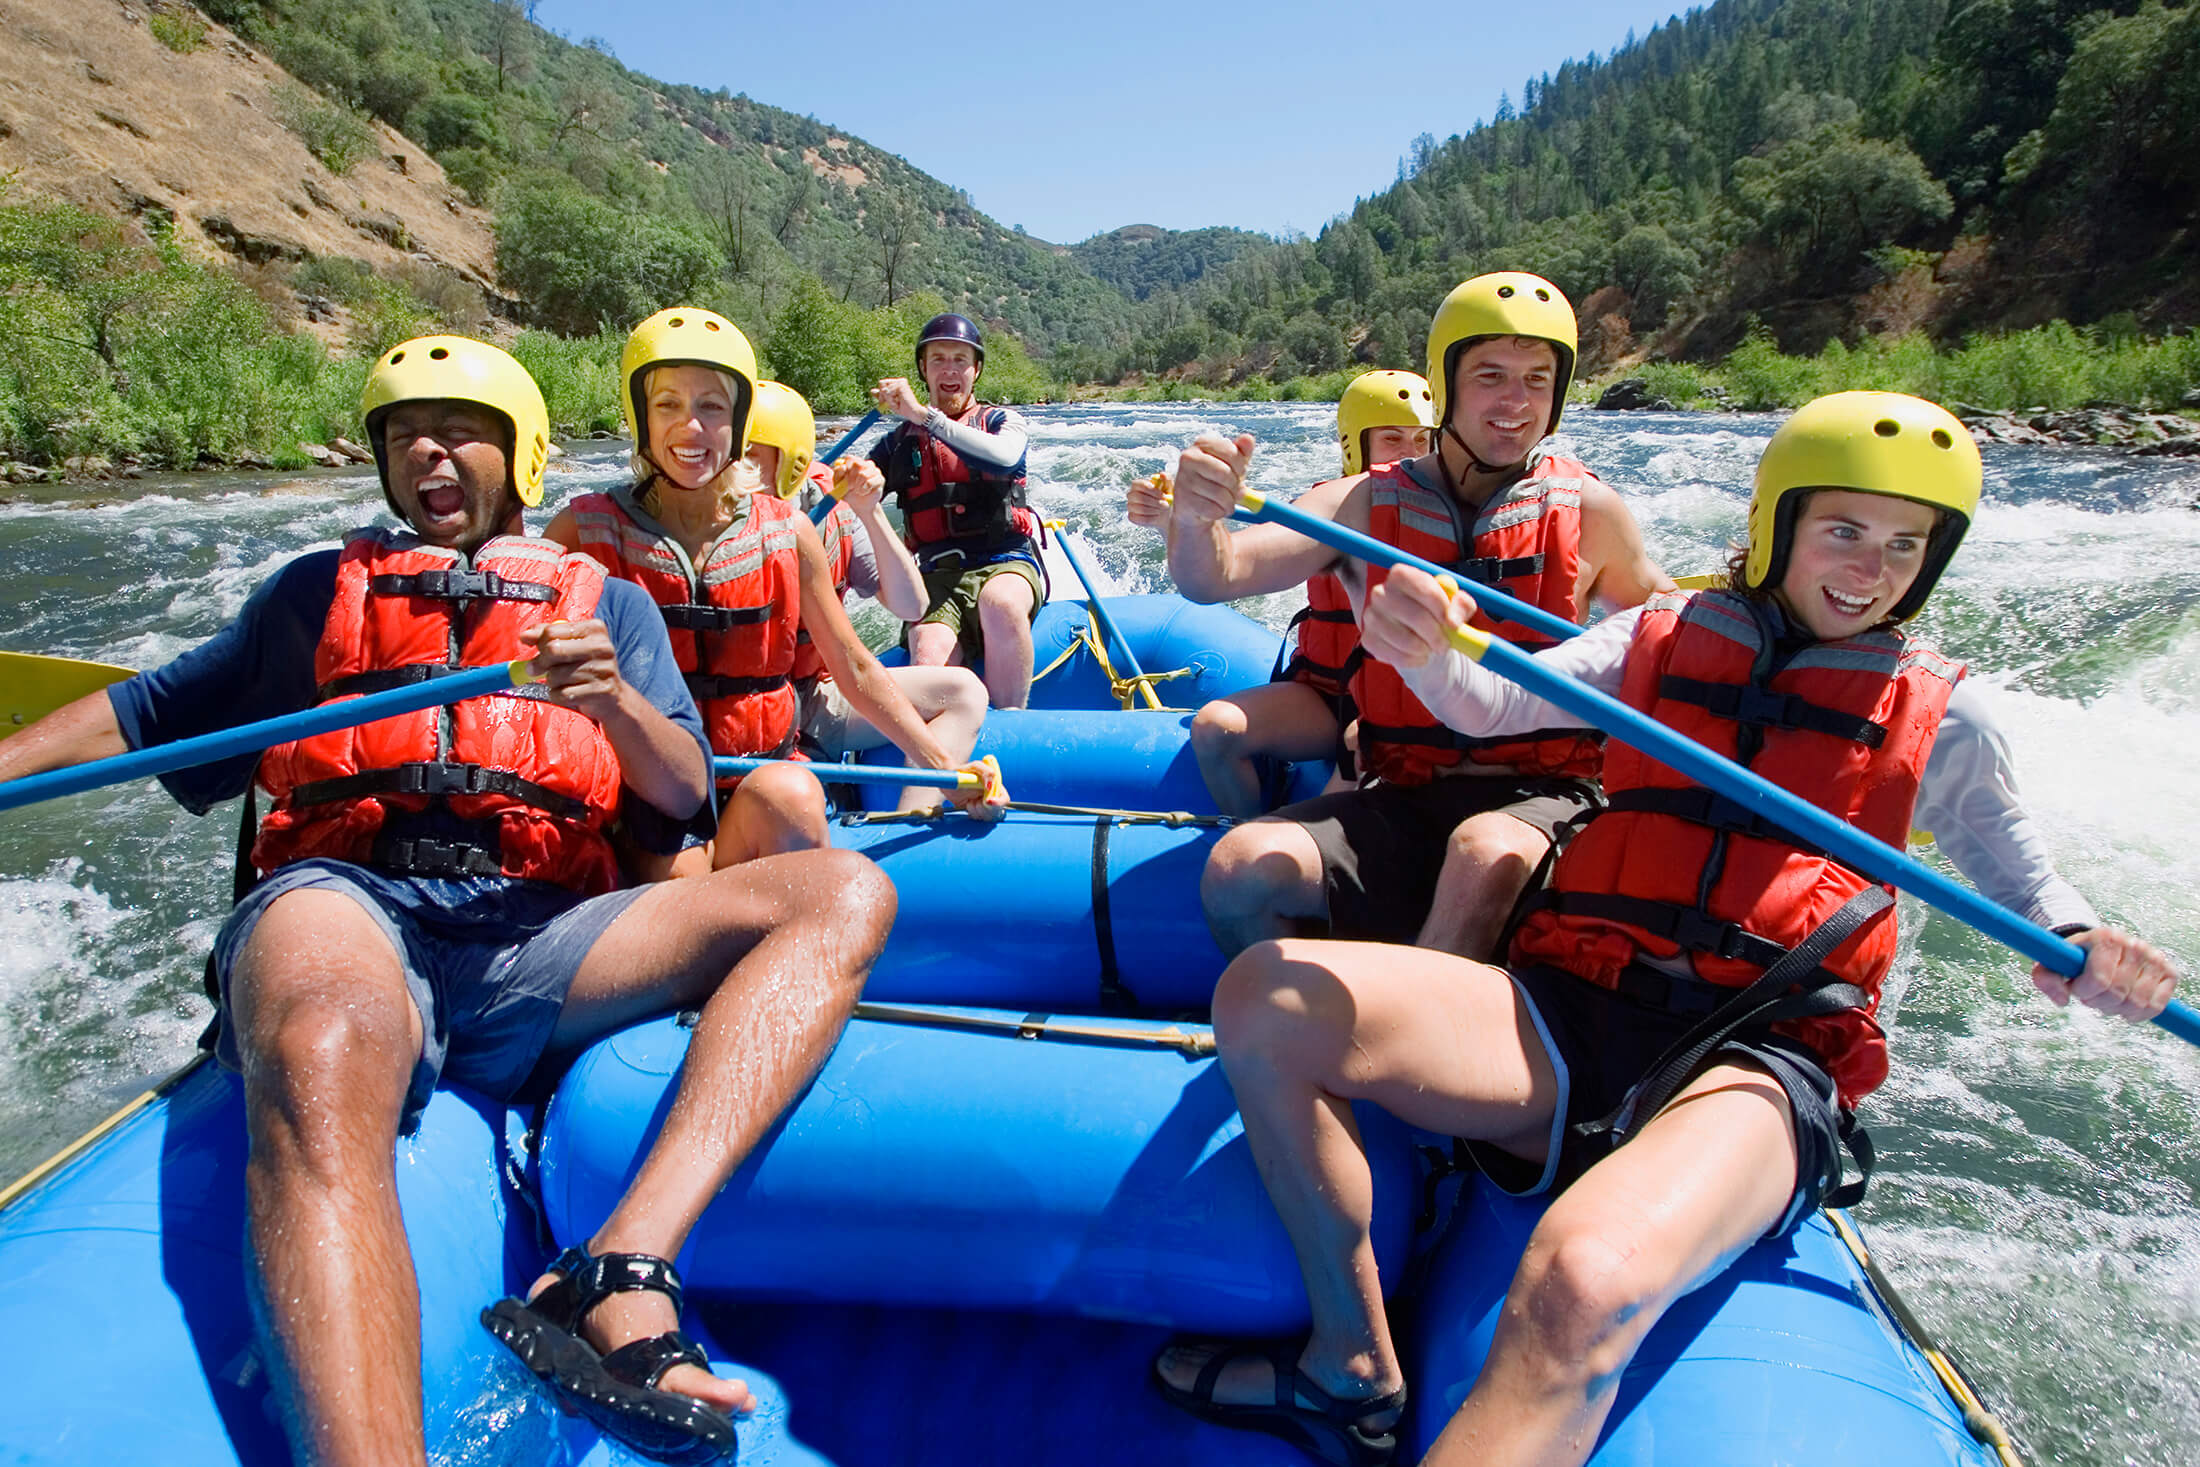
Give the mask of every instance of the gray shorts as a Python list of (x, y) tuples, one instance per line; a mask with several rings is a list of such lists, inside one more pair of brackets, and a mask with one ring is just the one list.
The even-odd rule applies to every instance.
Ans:
[(233, 909), (216, 939), (215, 956), (223, 1020), (216, 1052), (221, 1064), (241, 1069), (234, 1024), (228, 1021), (231, 975), (236, 959), (269, 905), (287, 893), (306, 889), (337, 891), (352, 899), (372, 918), (400, 959), (409, 993), (422, 1019), (423, 1043), (408, 1089), (400, 1130), (409, 1134), (440, 1079), (465, 1086), (502, 1101), (519, 1093), (544, 1053), (578, 968), (611, 923), (642, 893), (638, 887), (583, 900), (539, 883), (503, 880), (397, 877), (341, 861), (314, 859), (283, 867), (261, 882)]
[(854, 709), (833, 679), (826, 677), (819, 679), (803, 698), (802, 744), (805, 749), (824, 759), (837, 761), (841, 755), (884, 746), (892, 741)]
[[(1573, 1126), (1602, 1119), (1632, 1099), (1635, 1087), (1670, 1046), (1696, 1019), (1649, 1008), (1567, 972), (1547, 966), (1529, 966), (1511, 974), (1556, 1075), (1560, 1097), (1553, 1116), (1547, 1159), (1541, 1168), (1482, 1142), (1461, 1141), (1461, 1148), (1495, 1186), (1519, 1196), (1564, 1189), (1612, 1150), (1608, 1136), (1584, 1137)], [(1798, 1041), (1775, 1033), (1732, 1037), (1706, 1057), (1696, 1072), (1722, 1062), (1740, 1062), (1764, 1069), (1780, 1084), (1789, 1102), (1798, 1159), (1796, 1187), (1783, 1214), (1764, 1236), (1777, 1237), (1800, 1223), (1842, 1180), (1843, 1126), (1834, 1083), (1817, 1054)]]
[(1415, 787), (1383, 783), (1327, 794), (1278, 809), (1271, 818), (1296, 822), (1308, 831), (1320, 854), (1331, 938), (1413, 944), (1429, 914), (1450, 836), (1457, 826), (1475, 815), (1498, 810), (1543, 833), (1559, 850), (1599, 806), (1595, 785), (1567, 777), (1450, 776)]

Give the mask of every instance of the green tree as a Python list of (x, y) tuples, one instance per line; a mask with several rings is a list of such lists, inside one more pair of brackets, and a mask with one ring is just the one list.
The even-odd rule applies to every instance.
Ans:
[(718, 276), (724, 260), (709, 242), (681, 225), (650, 215), (635, 216), (566, 187), (540, 186), (518, 190), (504, 201), (497, 218), (497, 265), (502, 284), (525, 299), (543, 323), (568, 334), (586, 334), (604, 324), (623, 327), (664, 306), (698, 299)]

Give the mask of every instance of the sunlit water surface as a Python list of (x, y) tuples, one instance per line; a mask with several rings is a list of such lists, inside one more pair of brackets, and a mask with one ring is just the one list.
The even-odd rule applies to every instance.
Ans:
[[(1883, 1162), (1862, 1215), (1884, 1260), (1921, 1315), (1967, 1362), (2038, 1462), (2107, 1464), (2200, 1462), (2200, 1055), (2160, 1033), (2055, 1010), (2036, 995), (2018, 958), (1906, 901), (1909, 958), (1892, 984), (1896, 1075), (1867, 1109)], [(1988, 448), (1988, 503), (1921, 625), (1992, 690), (2032, 806), (2063, 869), (2107, 915), (2167, 947), (2190, 973), (2200, 956), (2200, 468), (2089, 452)], [(0, 1180), (24, 1171), (144, 1083), (186, 1060), (208, 1013), (199, 976), (228, 895), (235, 807), (193, 819), (147, 783), (42, 805), (0, 818)], [(276, 562), (338, 539), (381, 507), (370, 475), (165, 478), (117, 490), (25, 490), (0, 508), (0, 622), (10, 648), (150, 667), (221, 627)], [(1290, 494), (1337, 471), (1331, 407), (1311, 404), (1137, 404), (1036, 409), (1031, 467), (1039, 504), (1082, 532), (1126, 589), (1166, 589), (1158, 538), (1122, 520), (1121, 484), (1165, 464), (1198, 431), (1254, 433), (1254, 487)], [(1675, 573), (1712, 569), (1740, 527), (1752, 465), (1774, 419), (1573, 411), (1561, 440), (1626, 494), (1655, 554)], [(623, 444), (579, 444), (553, 468), (545, 509), (621, 474)], [(1275, 596), (1244, 608), (1280, 628), (1297, 598)]]

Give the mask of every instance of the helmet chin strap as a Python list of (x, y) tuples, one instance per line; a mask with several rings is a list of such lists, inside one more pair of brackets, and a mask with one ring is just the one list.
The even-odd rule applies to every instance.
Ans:
[[(1483, 460), (1456, 431), (1448, 418), (1440, 430), (1440, 437), (1448, 437), (1466, 456), (1473, 471), (1490, 475), (1500, 475), (1515, 472), (1521, 468), (1526, 460), (1510, 465), (1491, 464)], [(1440, 451), (1437, 458), (1447, 480), (1447, 486), (1456, 491), (1460, 486), (1452, 479), (1449, 467)]]

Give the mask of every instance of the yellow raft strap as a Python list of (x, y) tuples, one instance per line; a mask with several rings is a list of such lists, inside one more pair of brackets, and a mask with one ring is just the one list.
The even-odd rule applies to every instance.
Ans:
[(1198, 674), (1199, 667), (1188, 666), (1166, 672), (1152, 672), (1129, 678), (1119, 676), (1109, 657), (1095, 617), (1088, 606), (1087, 621), (1059, 656), (1034, 675), (1035, 683), (1062, 667), (1081, 649), (1088, 651), (1110, 684), (1111, 692), (1124, 710), (1132, 710), (1141, 698), (1153, 711), (1189, 711), (1170, 708), (1161, 701), (1152, 685)]
[(212, 1057), (202, 1051), (172, 1074), (126, 1103), (45, 1161), (0, 1191), (0, 1210), (9, 1206), (143, 1109), (175, 1088)]
[(1859, 1232), (1841, 1210), (1828, 1209), (1823, 1213), (1904, 1331), (1927, 1360), (1976, 1439), (1992, 1448), (2003, 1467), (2023, 1467), (2016, 1445), (1996, 1415), (1987, 1408), (1954, 1360), (1933, 1341), (1893, 1288), (1892, 1283), (1877, 1266)]
[(1030, 1040), (1050, 1040), (1134, 1047), (1171, 1048), (1188, 1059), (1204, 1058), (1215, 1054), (1215, 1041), (1211, 1031), (1170, 1026), (1156, 1027), (1117, 1027), (1063, 1022), (1050, 1015), (1036, 1012), (1019, 1020), (931, 1008), (919, 1008), (863, 1002), (856, 1005), (853, 1017), (875, 1021), (962, 1030)]

